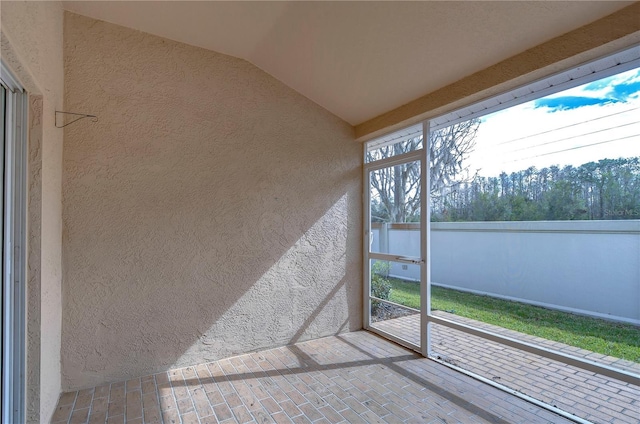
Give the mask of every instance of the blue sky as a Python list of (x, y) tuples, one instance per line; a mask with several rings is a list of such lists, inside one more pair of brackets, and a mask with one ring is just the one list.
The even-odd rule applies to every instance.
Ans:
[(497, 176), (502, 171), (513, 172), (533, 166), (540, 168), (555, 165), (569, 165), (577, 166), (592, 161), (609, 158), (640, 156), (640, 67), (626, 72), (493, 113), (484, 117), (478, 131), (476, 148), (467, 161), (471, 174), (478, 170), (481, 176)]
[[(630, 97), (637, 97), (640, 93), (640, 69), (636, 69), (622, 74), (609, 77), (560, 93), (560, 95), (553, 95), (534, 101), (534, 107), (540, 108), (545, 106), (551, 112), (574, 109), (586, 106), (601, 105), (612, 103), (627, 102)], [(572, 91), (572, 95), (567, 94)]]
[(545, 107), (548, 108), (550, 112), (575, 109), (585, 106), (600, 105), (610, 103), (615, 103), (621, 100), (614, 98), (601, 98), (591, 97), (569, 96), (560, 96), (562, 97), (549, 98), (545, 98), (535, 101), (535, 108)]

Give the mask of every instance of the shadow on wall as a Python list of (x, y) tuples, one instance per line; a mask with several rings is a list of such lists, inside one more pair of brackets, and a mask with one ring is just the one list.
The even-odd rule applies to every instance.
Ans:
[(76, 389), (263, 348), (361, 328), (361, 181), (360, 145), (354, 142), (351, 127), (247, 62), (69, 13), (65, 17), (65, 109), (96, 114), (101, 121), (77, 123), (65, 129), (63, 237), (63, 390)]
[[(348, 311), (360, 314), (360, 309), (351, 304), (360, 295), (359, 284), (353, 291), (353, 275), (359, 273), (347, 264), (348, 227), (347, 220), (348, 195), (341, 198), (308, 230), (261, 276), (245, 291), (185, 353), (174, 365), (180, 366), (197, 362), (203, 358), (211, 360), (236, 353), (251, 351), (263, 347), (290, 344), (303, 340), (320, 337), (353, 328), (354, 318)], [(258, 232), (265, 230), (265, 238), (247, 241), (258, 249), (262, 246), (269, 246), (273, 240), (282, 237), (285, 226), (278, 225), (274, 228), (259, 227)], [(236, 258), (241, 261), (251, 259), (239, 251)], [(265, 259), (265, 264), (270, 263), (271, 259)]]

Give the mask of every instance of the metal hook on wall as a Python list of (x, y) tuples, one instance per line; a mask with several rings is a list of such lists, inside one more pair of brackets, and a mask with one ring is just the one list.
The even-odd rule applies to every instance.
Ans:
[[(92, 118), (92, 122), (98, 122), (98, 117), (94, 115), (85, 114), (69, 112), (57, 111), (55, 111), (55, 124), (56, 128), (62, 128), (67, 126), (82, 119), (87, 118)], [(62, 125), (58, 125), (58, 118), (59, 114), (77, 116), (77, 118), (73, 120)], [(61, 118), (61, 124), (63, 121), (62, 116)]]

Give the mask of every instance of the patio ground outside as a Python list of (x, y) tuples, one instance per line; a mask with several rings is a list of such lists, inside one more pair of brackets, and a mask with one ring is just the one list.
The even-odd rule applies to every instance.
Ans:
[[(494, 342), (439, 325), (433, 325), (431, 353), (444, 361), (498, 383), (595, 423), (622, 423), (637, 424), (640, 420), (640, 387), (616, 380)], [(433, 311), (434, 315), (513, 338), (534, 343), (579, 357), (593, 360), (640, 375), (640, 364), (600, 354), (465, 318), (441, 311)], [(419, 345), (420, 323), (419, 314), (373, 323), (374, 327), (395, 335), (401, 335), (406, 340)]]

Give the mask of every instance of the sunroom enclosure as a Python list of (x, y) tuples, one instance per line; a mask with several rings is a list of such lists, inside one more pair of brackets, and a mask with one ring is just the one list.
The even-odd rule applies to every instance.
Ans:
[[(556, 104), (560, 97), (553, 94), (591, 83), (594, 90), (609, 84), (614, 76), (635, 69), (636, 74), (625, 84), (625, 97), (587, 99), (586, 105), (607, 104), (627, 104), (626, 110), (607, 112), (608, 116), (587, 116), (581, 124), (557, 125), (555, 130), (542, 129), (533, 135), (556, 132), (557, 138), (539, 141), (534, 145), (520, 144), (525, 137), (504, 135), (509, 139), (490, 154), (505, 156), (512, 151), (524, 151), (524, 155), (511, 162), (523, 161), (520, 169), (536, 166), (530, 159), (548, 156), (562, 160), (584, 148), (610, 148), (612, 143), (627, 145), (630, 156), (638, 156), (639, 133), (632, 118), (622, 124), (606, 117), (631, 116), (637, 108), (640, 47), (632, 48), (504, 94), (370, 141), (364, 149), (364, 315), (365, 328), (413, 349), (424, 355), (520, 395), (521, 387), (500, 384), (500, 377), (481, 376), (482, 370), (449, 359), (434, 340), (452, 337), (462, 342), (484, 343), (532, 355), (634, 385), (640, 384), (638, 357), (621, 360), (584, 351), (457, 316), (455, 311), (432, 311), (432, 288), (436, 286), (532, 304), (566, 312), (608, 319), (636, 326), (640, 325), (640, 212), (631, 207), (605, 211), (601, 194), (600, 199), (601, 216), (594, 219), (576, 203), (571, 216), (565, 219), (538, 217), (534, 220), (513, 219), (511, 223), (489, 218), (483, 220), (503, 222), (461, 222), (442, 215), (430, 217), (436, 204), (445, 215), (451, 212), (451, 196), (462, 196), (464, 183), (468, 195), (478, 177), (478, 169), (464, 169), (465, 154), (451, 155), (451, 149), (470, 142), (487, 115), (544, 98), (538, 105)], [(388, 282), (389, 277), (401, 285), (404, 281), (420, 285), (419, 295), (408, 301), (388, 294), (394, 290)], [(534, 402), (549, 403), (545, 396), (524, 395)], [(584, 125), (599, 121), (596, 129)], [(472, 259), (471, 264), (460, 265), (464, 259)], [(565, 97), (574, 99), (576, 93), (568, 92)]]

